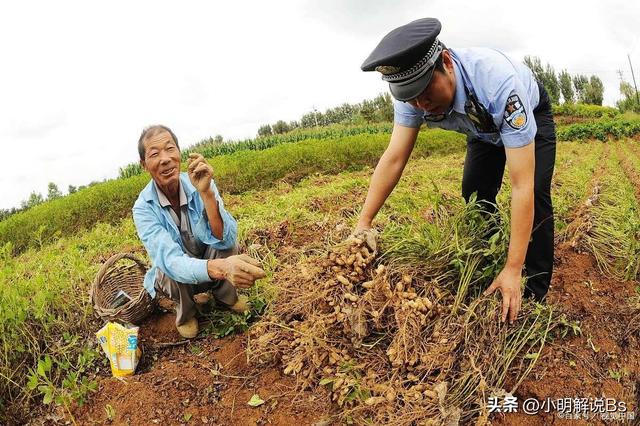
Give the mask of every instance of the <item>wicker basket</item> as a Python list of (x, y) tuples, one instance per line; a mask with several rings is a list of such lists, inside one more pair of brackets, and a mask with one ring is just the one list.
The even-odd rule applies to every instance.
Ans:
[[(143, 287), (144, 278), (147, 267), (141, 260), (129, 253), (120, 253), (109, 258), (101, 267), (91, 288), (90, 295), (96, 313), (102, 318), (110, 321), (115, 320), (138, 324), (154, 311), (155, 301)], [(122, 305), (114, 308), (114, 304), (117, 294), (121, 289), (132, 298)]]

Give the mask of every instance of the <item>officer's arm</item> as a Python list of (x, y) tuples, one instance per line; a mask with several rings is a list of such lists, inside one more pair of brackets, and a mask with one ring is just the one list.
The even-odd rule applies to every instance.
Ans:
[(381, 157), (372, 176), (368, 192), (360, 217), (358, 224), (357, 229), (369, 229), (374, 218), (398, 182), (415, 144), (419, 130), (419, 128), (415, 128), (405, 127), (395, 123), (394, 125), (389, 145)]
[(504, 267), (520, 271), (524, 262), (531, 234), (534, 216), (534, 182), (535, 160), (535, 143), (531, 142), (526, 146), (518, 148), (506, 148), (506, 159), (512, 187), (511, 208), (511, 231), (507, 263)]

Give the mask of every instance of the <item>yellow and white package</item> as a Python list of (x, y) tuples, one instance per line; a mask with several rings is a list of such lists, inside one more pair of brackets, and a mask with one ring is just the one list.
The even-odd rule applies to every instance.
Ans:
[(105, 326), (96, 333), (99, 342), (102, 348), (109, 359), (113, 376), (117, 377), (121, 377), (133, 375), (141, 355), (141, 351), (138, 347), (138, 332), (139, 328), (134, 326), (124, 326), (118, 323), (108, 322)]

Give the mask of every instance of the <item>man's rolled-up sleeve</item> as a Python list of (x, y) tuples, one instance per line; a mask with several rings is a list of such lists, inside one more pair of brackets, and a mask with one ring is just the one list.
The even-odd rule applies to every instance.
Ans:
[(225, 209), (223, 201), (213, 180), (211, 182), (211, 188), (214, 193), (218, 206), (219, 212), (223, 222), (223, 234), (221, 240), (213, 235), (207, 215), (203, 205), (203, 210), (194, 228), (194, 234), (205, 244), (219, 250), (226, 250), (235, 246), (237, 238), (237, 222), (229, 212)]
[(139, 236), (149, 255), (154, 266), (160, 269), (168, 276), (177, 282), (191, 284), (196, 284), (211, 281), (207, 269), (207, 260), (192, 258), (185, 254), (180, 245), (172, 239), (168, 231), (164, 229), (154, 212), (142, 203), (136, 203), (133, 209), (133, 218)]

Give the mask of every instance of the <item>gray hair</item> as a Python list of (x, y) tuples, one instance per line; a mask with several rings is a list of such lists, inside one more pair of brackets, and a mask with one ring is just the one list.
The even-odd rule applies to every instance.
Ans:
[(180, 149), (177, 138), (171, 129), (166, 126), (162, 125), (152, 125), (145, 128), (142, 132), (139, 138), (138, 145), (138, 150), (141, 162), (145, 160), (145, 151), (144, 142), (149, 138), (163, 132), (168, 132), (171, 136), (177, 147), (179, 151)]

